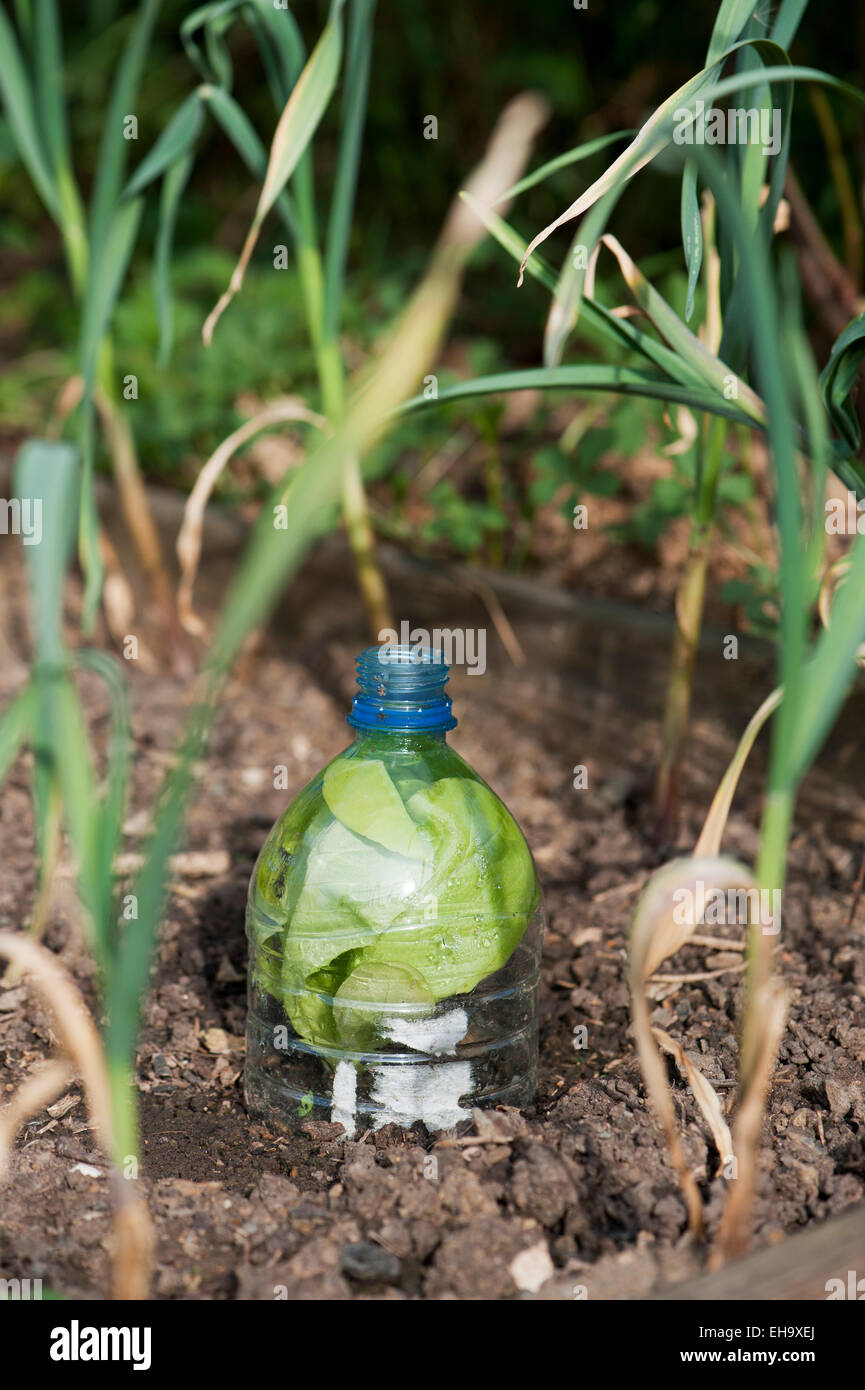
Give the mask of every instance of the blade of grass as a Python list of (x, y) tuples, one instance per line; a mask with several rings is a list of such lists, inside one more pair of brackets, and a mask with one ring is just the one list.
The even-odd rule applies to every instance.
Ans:
[(688, 278), (685, 311), (685, 322), (690, 321), (693, 312), (695, 295), (701, 271), (703, 254), (703, 238), (697, 186), (697, 171), (693, 161), (686, 161), (682, 182), (680, 217), (683, 247)]
[[(98, 1030), (74, 981), (53, 953), (18, 933), (4, 932), (0, 934), (0, 958), (7, 958), (19, 972), (30, 975), (53, 1017), (62, 1049), (70, 1061), (57, 1059), (19, 1090), (14, 1114), (19, 1124), (47, 1103), (67, 1083), (73, 1070), (79, 1073), (85, 1094), (90, 1123), (99, 1144), (111, 1164), (111, 1195), (115, 1206), (112, 1231), (113, 1293), (116, 1299), (141, 1300), (148, 1296), (155, 1240), (147, 1208), (137, 1183), (127, 1177), (127, 1161), (138, 1150), (123, 1146), (126, 1137), (118, 1127), (116, 1110), (112, 1103), (111, 1080)], [(0, 1169), (4, 1167), (13, 1136), (6, 1114), (0, 1150)]]
[(831, 625), (822, 631), (817, 641), (813, 658), (807, 669), (797, 721), (786, 751), (790, 778), (798, 783), (816, 757), (856, 676), (856, 655), (865, 635), (865, 537), (857, 536), (851, 551), (849, 573), (833, 604)]
[(579, 163), (615, 143), (635, 135), (634, 129), (625, 129), (592, 139), (546, 162), (517, 183), (503, 195), (502, 201), (510, 200), (538, 184), (563, 168)]
[(558, 227), (579, 216), (618, 184), (628, 180), (665, 148), (672, 136), (673, 113), (697, 97), (719, 69), (718, 62), (692, 77), (661, 104), (640, 129), (634, 139), (600, 177), (552, 223), (542, 230), (529, 244), (520, 267), (518, 283), (521, 285), (526, 263), (535, 249)]
[(300, 399), (288, 398), (273, 403), (244, 423), (220, 444), (201, 469), (185, 504), (183, 521), (177, 537), (176, 548), (181, 574), (178, 589), (178, 611), (181, 621), (189, 631), (202, 637), (207, 630), (192, 608), (192, 594), (200, 557), (205, 508), (220, 475), (234, 453), (262, 431), (288, 421), (301, 421), (322, 430), (327, 423), (324, 417), (309, 410)]
[[(651, 336), (640, 331), (624, 319), (615, 315), (584, 292), (582, 302), (582, 315), (584, 327), (590, 329), (588, 334), (616, 347), (639, 353), (645, 359), (660, 367), (672, 381), (702, 390), (703, 380), (687, 361)], [(489, 232), (518, 263), (521, 259), (527, 244), (514, 228), (491, 210), (482, 208), (463, 193), (462, 195), (483, 221)], [(557, 280), (556, 274), (543, 257), (536, 253), (526, 265), (527, 273), (554, 293)]]
[(0, 8), (0, 92), (12, 136), (21, 158), (42, 201), (55, 221), (60, 220), (62, 209), (48, 154), (40, 135), (37, 123), (32, 87), (13, 28), (4, 10)]
[(194, 157), (191, 152), (177, 160), (165, 174), (160, 195), (159, 217), (154, 252), (153, 274), (156, 311), (159, 337), (157, 355), (158, 365), (165, 366), (170, 359), (173, 341), (173, 306), (171, 290), (171, 258), (175, 225), (180, 204), (192, 170)]
[(93, 487), (94, 453), (94, 417), (93, 396), (98, 354), (123, 282), (137, 231), (141, 212), (141, 199), (131, 199), (118, 208), (129, 142), (124, 137), (124, 119), (133, 108), (161, 0), (142, 0), (128, 41), (124, 49), (112, 87), (100, 147), (88, 219), (89, 261), (82, 310), (79, 346), (80, 372), (85, 384), (80, 419), (79, 440), (83, 469), (79, 531), (79, 550), (85, 574), (85, 587), (82, 623), (85, 632), (92, 630), (104, 578)]
[(55, 170), (62, 165), (70, 166), (71, 160), (68, 127), (64, 102), (64, 80), (60, 17), (56, 0), (34, 0), (34, 36), (33, 45), (36, 107), (45, 147)]
[(245, 271), (254, 249), (263, 222), (303, 156), (331, 98), (338, 76), (342, 50), (342, 31), (341, 14), (345, 0), (332, 0), (328, 22), (279, 120), (272, 144), (266, 173), (254, 218), (229, 286), (205, 322), (203, 336), (205, 344), (210, 344), (216, 323), (242, 285)]
[(637, 302), (675, 353), (690, 363), (707, 386), (723, 395), (734, 384), (736, 389), (735, 397), (744, 413), (755, 423), (765, 427), (766, 419), (765, 406), (754, 391), (723, 361), (706, 347), (686, 326), (664, 299), (645, 278), (615, 237), (605, 233), (599, 244), (607, 247), (615, 256), (623, 276)]
[(89, 233), (92, 254), (96, 267), (100, 265), (103, 246), (107, 242), (120, 198), (129, 143), (124, 137), (124, 119), (135, 107), (136, 95), (144, 68), (153, 30), (161, 5), (161, 0), (141, 0), (132, 32), (123, 52), (112, 87), (99, 150), (96, 175), (90, 206)]
[[(694, 297), (699, 278), (703, 253), (703, 235), (698, 196), (696, 167), (692, 161), (687, 161), (683, 172), (680, 213), (683, 248), (688, 275), (685, 320), (689, 322), (693, 311)], [(746, 0), (723, 0), (715, 20), (707, 52), (704, 67), (711, 67), (742, 34), (756, 6)]]
[(432, 408), (455, 401), (488, 394), (526, 390), (541, 390), (604, 391), (626, 395), (635, 395), (684, 405), (753, 427), (754, 422), (742, 413), (734, 403), (706, 390), (674, 383), (665, 375), (628, 367), (611, 366), (606, 364), (588, 364), (553, 368), (531, 368), (518, 371), (497, 373), (439, 388), (436, 398), (418, 395), (405, 402), (400, 410), (405, 412)]
[(32, 686), (27, 686), (10, 701), (0, 719), (0, 785), (4, 782), (12, 765), (20, 752), (30, 738), (36, 707), (36, 699)]
[[(754, 95), (758, 99), (761, 122), (763, 112), (770, 113), (774, 132), (774, 111), (780, 111), (780, 148), (771, 161), (771, 172), (766, 186), (767, 157), (759, 144), (749, 142), (741, 153), (739, 179), (740, 203), (747, 222), (768, 246), (773, 238), (776, 215), (783, 193), (789, 158), (793, 87), (776, 83), (757, 88)], [(750, 310), (736, 271), (738, 257), (734, 251), (725, 265), (725, 275), (732, 278), (732, 287), (725, 297), (724, 330), (719, 352), (738, 367), (744, 365), (744, 346), (748, 337), (747, 321)], [(743, 51), (739, 59), (747, 65), (767, 65), (772, 56), (789, 65), (787, 54), (771, 42), (759, 43), (755, 41), (752, 47)]]
[(714, 24), (707, 52), (705, 66), (709, 67), (721, 58), (740, 37), (745, 27), (758, 5), (758, 0), (722, 0)]
[(63, 664), (62, 615), (63, 584), (74, 541), (74, 520), (77, 510), (79, 461), (72, 445), (55, 441), (29, 440), (20, 448), (14, 464), (13, 481), (16, 497), (28, 502), (34, 515), (42, 517), (39, 543), (22, 546), (27, 565), (35, 653), (35, 666), (46, 671)]
[(95, 440), (93, 391), (100, 349), (128, 266), (138, 229), (143, 201), (139, 198), (121, 206), (111, 221), (100, 258), (91, 264), (81, 323), (79, 353), (80, 369), (84, 384), (84, 395), (80, 410), (79, 445), (83, 466), (79, 536), (79, 548), (85, 575), (85, 587), (82, 621), (85, 632), (92, 629), (101, 593), (104, 569), (99, 542), (99, 526), (93, 486)]
[(105, 965), (106, 953), (95, 817), (96, 794), (86, 730), (74, 687), (68, 675), (62, 633), (63, 585), (74, 541), (79, 483), (79, 460), (73, 446), (55, 441), (32, 440), (23, 445), (15, 462), (14, 483), (17, 495), (41, 504), (42, 536), (39, 545), (25, 546), (36, 657), (32, 673), (35, 704), (33, 734), (34, 756), (39, 766), (34, 797), (40, 845), (47, 847), (53, 843), (52, 812), (58, 790), (62, 798), (67, 827), (76, 852), (83, 899), (90, 918), (91, 943), (101, 967)]
[(111, 721), (104, 778), (105, 789), (94, 812), (98, 821), (95, 854), (97, 858), (100, 900), (96, 909), (103, 921), (106, 943), (112, 948), (111, 934), (115, 921), (113, 909), (114, 885), (114, 864), (122, 844), (132, 748), (129, 697), (120, 665), (117, 660), (98, 650), (82, 649), (74, 654), (76, 666), (93, 671), (101, 680), (109, 697), (111, 709)]
[(277, 9), (263, 0), (258, 0), (244, 12), (255, 33), (262, 59), (265, 63), (275, 103), (279, 111), (283, 108), (302, 72), (307, 54), (302, 35), (291, 11), (285, 8)]
[(123, 189), (120, 201), (125, 202), (137, 196), (153, 181), (168, 171), (192, 151), (198, 139), (203, 123), (203, 102), (200, 90), (196, 90), (186, 98), (160, 133), (152, 148), (141, 162)]
[(88, 291), (82, 316), (79, 350), (80, 369), (88, 394), (92, 389), (95, 381), (99, 352), (126, 274), (138, 231), (144, 201), (139, 197), (119, 206), (109, 222), (99, 262), (94, 264), (88, 282)]
[[(246, 6), (247, 0), (217, 0), (198, 7), (184, 18), (180, 27), (180, 37), (189, 59), (207, 81), (214, 81), (227, 88), (231, 87), (232, 73), (230, 58), (221, 34), (232, 17)], [(204, 49), (194, 36), (199, 29), (204, 32)]]
[(689, 894), (692, 903), (697, 901), (696, 885), (700, 885), (707, 900), (713, 892), (752, 888), (756, 883), (750, 871), (736, 861), (726, 857), (692, 858), (673, 860), (653, 874), (640, 896), (630, 930), (628, 956), (628, 976), (633, 1024), (641, 1070), (654, 1109), (663, 1128), (671, 1157), (688, 1207), (690, 1229), (695, 1236), (701, 1236), (703, 1228), (702, 1202), (696, 1182), (682, 1150), (670, 1088), (651, 1022), (645, 986), (660, 964), (687, 943), (699, 926), (696, 912), (681, 911), (682, 893)]
[(789, 49), (808, 4), (808, 0), (782, 0), (775, 18), (770, 36), (777, 44), (785, 49)]
[(323, 335), (326, 340), (335, 340), (339, 332), (347, 254), (352, 221), (367, 101), (376, 0), (353, 0), (349, 18), (345, 84), (339, 145), (327, 232), (324, 265), (324, 300)]
[[(713, 82), (716, 65), (696, 75), (663, 102), (644, 125), (633, 142), (585, 192), (529, 243), (517, 283), (522, 283), (526, 263), (535, 249), (558, 227), (587, 211), (605, 195), (628, 180), (671, 143), (677, 111), (691, 106), (698, 98), (707, 104), (738, 91), (764, 84), (768, 81), (789, 83), (808, 80), (826, 86), (865, 106), (865, 93), (821, 70), (797, 66), (765, 68), (758, 73), (740, 74), (732, 78)], [(766, 40), (748, 40), (760, 49), (770, 43)], [(734, 45), (725, 55), (725, 59), (746, 45)]]
[(824, 505), (827, 473), (831, 463), (828, 414), (825, 409), (819, 379), (802, 316), (799, 266), (792, 248), (785, 248), (779, 259), (779, 281), (784, 318), (783, 329), (790, 363), (791, 387), (797, 398), (800, 415), (804, 422), (808, 456), (802, 459), (803, 467), (810, 466), (810, 479), (803, 478), (803, 497), (807, 497), (807, 489), (810, 482), (810, 530), (805, 559), (806, 573), (813, 578), (814, 593), (819, 599), (819, 577), (823, 571), (827, 537)]
[[(217, 87), (206, 86), (199, 89), (204, 101), (256, 179), (263, 179), (267, 165), (267, 152), (257, 133), (243, 110), (230, 94)], [(276, 201), (275, 207), (296, 241), (299, 237), (297, 214), (292, 198), (287, 190), (283, 190)]]
[[(332, 209), (329, 263), (323, 264), (319, 245), (310, 145), (299, 160), (292, 178), (294, 202), (287, 221), (294, 238), (305, 312), (326, 416), (334, 424), (340, 420), (344, 407), (344, 370), (338, 336), (342, 270), (336, 283), (335, 269), (344, 259), (343, 234), (347, 235), (365, 103), (369, 45), (373, 8), (364, 0), (351, 9), (344, 112)], [(375, 557), (373, 536), (362, 482), (355, 460), (349, 456), (344, 463), (343, 515), (372, 634), (392, 624), (385, 583)], [(298, 74), (305, 52), (301, 36), (289, 11), (276, 15), (260, 7), (244, 10), (261, 52), (270, 88), (280, 112), (294, 97)], [(325, 303), (326, 292), (336, 296)]]
[(859, 421), (852, 398), (865, 352), (865, 313), (850, 323), (833, 345), (829, 359), (820, 377), (820, 385), (826, 410), (833, 424), (842, 437), (852, 457), (858, 453), (861, 437)]
[(763, 702), (748, 724), (732, 759), (717, 790), (694, 851), (695, 856), (717, 855), (720, 851), (721, 843), (735, 792), (745, 764), (758, 735), (770, 716), (778, 708), (784, 691), (780, 688), (773, 691)]
[[(545, 336), (544, 359), (549, 366), (558, 365), (567, 340), (578, 320), (586, 273), (585, 258), (573, 256), (574, 245), (561, 271), (550, 313)], [(556, 226), (588, 209), (588, 214), (574, 241), (591, 256), (623, 191), (630, 173), (613, 180), (604, 176), (530, 245), (525, 255)], [(689, 104), (684, 102), (682, 107), (669, 108), (653, 134), (656, 145), (652, 158), (672, 140), (676, 114)], [(764, 40), (753, 40), (730, 51), (748, 51), (751, 47), (762, 52), (773, 47)], [(712, 101), (725, 83), (718, 83), (707, 88), (701, 95), (701, 100)], [(630, 148), (639, 154), (640, 140), (639, 135)], [(685, 162), (695, 169), (694, 157)], [(754, 74), (746, 75), (741, 80), (754, 79)], [(602, 195), (595, 191), (604, 183)], [(525, 264), (525, 257), (521, 266), (520, 281)], [(607, 172), (608, 176), (615, 169), (614, 165)]]
[(53, 171), (59, 206), (59, 221), (72, 283), (77, 295), (82, 293), (86, 275), (87, 259), (86, 219), (72, 164), (67, 115), (64, 103), (64, 79), (60, 16), (56, 0), (35, 0), (33, 47), (35, 80), (35, 102), (45, 146)]

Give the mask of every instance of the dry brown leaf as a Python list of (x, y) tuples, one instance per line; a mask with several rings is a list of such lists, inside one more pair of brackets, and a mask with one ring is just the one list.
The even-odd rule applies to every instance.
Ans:
[[(653, 875), (638, 902), (631, 929), (629, 952), (629, 981), (634, 1029), (639, 1058), (647, 1091), (665, 1132), (672, 1161), (680, 1181), (688, 1208), (690, 1228), (694, 1235), (701, 1236), (703, 1228), (702, 1204), (694, 1177), (686, 1163), (679, 1138), (675, 1114), (665, 1068), (650, 1020), (645, 986), (658, 967), (692, 938), (698, 927), (696, 904), (700, 884), (705, 901), (714, 891), (755, 887), (754, 877), (747, 868), (731, 858), (712, 856), (680, 859), (667, 864)], [(688, 911), (687, 893), (691, 895), (695, 911)]]
[(237, 1035), (233, 1035), (220, 1028), (212, 1027), (203, 1031), (200, 1035), (201, 1042), (207, 1051), (213, 1054), (239, 1054), (245, 1050), (245, 1039)]
[(321, 429), (325, 424), (324, 417), (308, 408), (300, 398), (288, 397), (271, 404), (243, 424), (221, 443), (202, 467), (185, 505), (184, 516), (176, 545), (181, 574), (177, 597), (178, 615), (183, 626), (194, 635), (203, 636), (207, 632), (204, 623), (193, 610), (192, 595), (200, 558), (204, 513), (209, 499), (221, 473), (235, 453), (263, 430), (280, 423), (301, 421)]
[(722, 1172), (733, 1156), (733, 1143), (732, 1136), (723, 1114), (720, 1098), (708, 1080), (687, 1055), (679, 1042), (672, 1038), (663, 1029), (653, 1028), (653, 1035), (663, 1050), (674, 1059), (681, 1076), (689, 1085), (712, 1134), (719, 1156), (719, 1162), (716, 1174)]
[(782, 987), (771, 979), (763, 990), (759, 1009), (754, 1011), (761, 1021), (761, 1036), (744, 1039), (739, 1103), (734, 1128), (734, 1147), (737, 1166), (714, 1249), (710, 1259), (710, 1267), (717, 1268), (727, 1260), (743, 1253), (748, 1244), (750, 1219), (756, 1185), (757, 1158), (766, 1097), (779, 1046), (786, 1024), (788, 997)]
[[(120, 1160), (116, 1150), (111, 1104), (111, 1090), (103, 1044), (92, 1017), (74, 981), (55, 955), (29, 937), (5, 931), (0, 932), (0, 958), (11, 960), (27, 975), (53, 1013), (56, 1032), (65, 1055), (54, 1059), (26, 1081), (0, 1118), (0, 1168), (7, 1163), (14, 1133), (26, 1119), (56, 1097), (77, 1070), (82, 1079), (90, 1120), (104, 1154), (115, 1164)], [(123, 1299), (142, 1299), (148, 1296), (152, 1268), (153, 1236), (149, 1214), (138, 1183), (125, 1178), (114, 1165), (111, 1182), (114, 1205), (114, 1296)]]

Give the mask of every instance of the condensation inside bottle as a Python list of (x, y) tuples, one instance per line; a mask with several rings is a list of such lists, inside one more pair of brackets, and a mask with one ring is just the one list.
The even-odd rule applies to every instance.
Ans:
[(454, 1127), (477, 1107), (530, 1105), (537, 1076), (537, 999), (543, 920), (536, 872), (523, 836), (502, 802), (445, 740), (455, 722), (445, 690), (449, 670), (438, 651), (397, 647), (369, 649), (358, 658), (358, 689), (349, 718), (357, 738), (302, 791), (272, 829), (251, 877), (248, 905), (249, 975), (246, 1088), (249, 1112), (275, 1130), (292, 1131), (308, 1120), (340, 1122), (347, 1138), (393, 1123), (436, 1131)]

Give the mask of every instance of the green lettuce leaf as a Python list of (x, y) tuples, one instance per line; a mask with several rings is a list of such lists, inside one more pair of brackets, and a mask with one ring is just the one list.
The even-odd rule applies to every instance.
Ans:
[[(282, 979), (284, 1005), (295, 1027), (306, 1037), (309, 1029), (301, 1027), (308, 1009), (297, 1001), (312, 974), (330, 965), (338, 957), (370, 945), (405, 908), (406, 901), (414, 899), (431, 873), (429, 861), (410, 859), (384, 849), (349, 830), (339, 821), (331, 821), (307, 852), (305, 877), (284, 937)], [(314, 1006), (316, 1033), (327, 1031), (321, 1000)]]
[(298, 1034), (318, 1046), (367, 1050), (380, 1045), (387, 1013), (424, 1017), (439, 1000), (466, 993), (505, 964), (524, 933), (540, 897), (534, 867), (524, 839), (509, 812), (484, 784), (470, 777), (445, 777), (433, 782), (421, 759), (398, 765), (393, 780), (382, 760), (338, 759), (326, 769), (321, 787), (325, 803), (310, 817), (312, 802), (296, 817), (293, 810), (263, 854), (256, 878), (262, 934), (271, 948), (277, 939), (271, 931), (282, 930), (280, 978), (276, 979), (271, 964), (261, 976), (263, 986), (280, 999)]
[(390, 1017), (415, 1019), (427, 1018), (434, 1008), (435, 1000), (429, 987), (417, 971), (407, 966), (384, 961), (362, 959), (336, 991), (333, 1007), (333, 1017), (340, 1040), (345, 1046), (354, 1050), (370, 1050), (380, 1045)]
[(393, 782), (381, 760), (337, 759), (326, 770), (323, 783), (324, 798), (332, 813), (345, 827), (399, 855), (422, 858), (430, 852), (424, 837), (408, 813)]
[(504, 965), (524, 933), (539, 896), (534, 866), (526, 842), (507, 809), (484, 784), (465, 778), (443, 778), (428, 788), (415, 792), (406, 804), (413, 818), (422, 825), (433, 844), (433, 871), (418, 901), (406, 908), (364, 954), (364, 960), (383, 959), (411, 966), (421, 973), (437, 1000), (469, 992), (479, 981)]

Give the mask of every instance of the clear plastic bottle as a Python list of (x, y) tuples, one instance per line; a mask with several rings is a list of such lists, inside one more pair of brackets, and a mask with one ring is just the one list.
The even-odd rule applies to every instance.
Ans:
[(445, 689), (449, 669), (437, 651), (397, 646), (367, 649), (357, 660), (359, 687), (348, 721), (356, 730), (356, 740), (311, 781), (276, 823), (259, 856), (250, 884), (247, 919), (250, 956), (246, 1094), (250, 1113), (276, 1129), (291, 1130), (307, 1119), (340, 1121), (348, 1136), (395, 1122), (407, 1127), (422, 1120), (430, 1131), (452, 1127), (477, 1107), (526, 1106), (535, 1095), (537, 1068), (537, 1000), (543, 921), (535, 867), (522, 834), (505, 806), (445, 740), (455, 721)]

